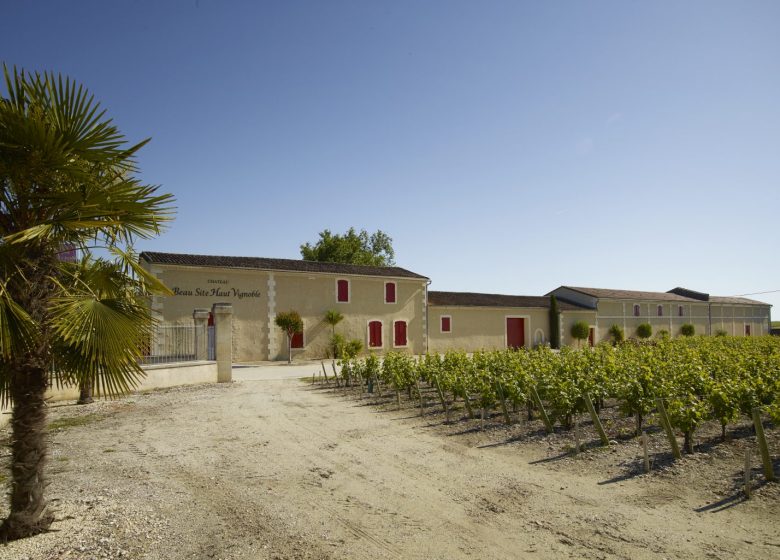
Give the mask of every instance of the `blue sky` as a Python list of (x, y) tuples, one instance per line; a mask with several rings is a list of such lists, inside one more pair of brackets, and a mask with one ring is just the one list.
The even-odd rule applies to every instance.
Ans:
[[(54, 70), (71, 76), (88, 86), (131, 140), (153, 137), (140, 156), (143, 178), (177, 196), (178, 218), (161, 238), (139, 243), (139, 249), (195, 253), (299, 258), (299, 244), (315, 240), (320, 230), (381, 229), (393, 236), (398, 265), (431, 277), (433, 289), (540, 295), (562, 284), (663, 291), (679, 285), (723, 296), (780, 289), (778, 210), (780, 206), (780, 2), (458, 2), (454, 1), (318, 2), (190, 2), (17, 2), (6, 6), (0, 24), (2, 60), (30, 70)], [(754, 297), (780, 306), (780, 292)]]

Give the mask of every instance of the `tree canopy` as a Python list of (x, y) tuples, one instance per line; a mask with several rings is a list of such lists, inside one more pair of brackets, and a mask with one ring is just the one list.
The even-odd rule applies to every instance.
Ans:
[(334, 234), (328, 229), (320, 232), (318, 241), (313, 244), (308, 243), (299, 246), (303, 260), (323, 262), (344, 263), (360, 265), (381, 266), (393, 266), (395, 254), (392, 245), (392, 238), (380, 230), (370, 234), (364, 229), (357, 233), (355, 228), (351, 228), (344, 234)]
[[(87, 90), (70, 79), (52, 73), (30, 74), (3, 66), (6, 90), (0, 97), (0, 401), (12, 404), (11, 472), (10, 513), (0, 526), (0, 541), (22, 538), (47, 530), (52, 520), (43, 495), (46, 484), (46, 389), (52, 382), (67, 385), (93, 384), (99, 394), (113, 395), (129, 390), (143, 374), (138, 362), (144, 341), (148, 341), (152, 322), (146, 297), (166, 291), (163, 285), (139, 266), (131, 246), (135, 239), (155, 237), (172, 214), (172, 196), (157, 193), (157, 187), (142, 184), (136, 177), (135, 153), (149, 140), (130, 145)], [(59, 254), (75, 246), (83, 256), (78, 263), (64, 262)], [(92, 249), (101, 248), (109, 258), (93, 258)]]

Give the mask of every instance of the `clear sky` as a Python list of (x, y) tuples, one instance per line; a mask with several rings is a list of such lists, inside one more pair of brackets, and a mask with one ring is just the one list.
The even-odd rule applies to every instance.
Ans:
[[(0, 58), (28, 70), (54, 70), (72, 76), (89, 87), (132, 141), (153, 137), (139, 157), (144, 179), (177, 196), (178, 218), (161, 238), (139, 243), (139, 250), (299, 258), (299, 246), (326, 228), (343, 233), (349, 226), (387, 232), (394, 240), (397, 264), (432, 278), (432, 289), (538, 295), (562, 285), (666, 291), (678, 285), (723, 296), (780, 289), (780, 227), (780, 1), (639, 2), (387, 1), (238, 2), (186, 1), (7, 2), (0, 20)], [(780, 306), (780, 292), (753, 297)]]

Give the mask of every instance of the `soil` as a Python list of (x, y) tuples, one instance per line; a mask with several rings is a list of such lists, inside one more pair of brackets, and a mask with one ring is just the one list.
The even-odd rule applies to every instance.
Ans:
[[(56, 520), (49, 533), (0, 547), (0, 558), (275, 559), (628, 558), (780, 558), (780, 484), (762, 483), (760, 458), (754, 455), (753, 496), (746, 501), (741, 488), (745, 448), (756, 444), (747, 424), (735, 426), (728, 442), (720, 443), (720, 426), (707, 425), (697, 434), (698, 453), (671, 462), (664, 434), (648, 419), (653, 471), (643, 474), (640, 443), (628, 435), (634, 424), (608, 404), (601, 414), (614, 443), (602, 448), (585, 414), (579, 419), (584, 450), (575, 456), (571, 431), (545, 435), (540, 420), (524, 420), (506, 427), (501, 414), (494, 412), (484, 425), (457, 408), (449, 425), (432, 392), (422, 418), (418, 404), (405, 399), (396, 411), (395, 395), (375, 396), (292, 379), (245, 380), (228, 384), (180, 388), (83, 406), (52, 405), (48, 494)], [(779, 430), (767, 426), (771, 450), (780, 450)], [(8, 448), (1, 449), (0, 473), (8, 473)], [(7, 427), (0, 434), (7, 441)], [(7, 492), (7, 478), (0, 485)]]

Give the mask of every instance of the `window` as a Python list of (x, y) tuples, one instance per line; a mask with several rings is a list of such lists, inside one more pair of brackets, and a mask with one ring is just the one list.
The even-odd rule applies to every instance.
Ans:
[(635, 304), (633, 307), (633, 314), (635, 317), (639, 317), (640, 315), (640, 306), (639, 304)]
[(302, 349), (304, 346), (304, 341), (303, 330), (294, 334), (291, 340), (291, 349)]
[(407, 346), (407, 325), (406, 321), (394, 321), (394, 347), (403, 347)]
[(350, 299), (350, 285), (349, 280), (343, 279), (339, 279), (337, 282), (337, 302), (341, 302), (348, 303)]
[(663, 316), (663, 305), (657, 305), (657, 314), (659, 317)]
[(745, 327), (745, 336), (751, 336), (751, 326), (750, 324), (746, 324)]
[(383, 346), (382, 341), (382, 321), (370, 321), (368, 325), (368, 334), (369, 348), (380, 348)]
[(396, 303), (396, 284), (393, 282), (386, 282), (385, 285), (385, 303)]
[(678, 315), (679, 317), (683, 317), (684, 315), (684, 307), (681, 305), (679, 305), (678, 308)]
[(447, 333), (451, 332), (451, 317), (449, 316), (441, 316), (440, 319), (440, 324), (441, 328), (440, 329), (442, 333)]

